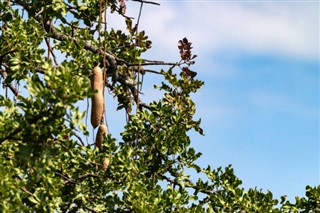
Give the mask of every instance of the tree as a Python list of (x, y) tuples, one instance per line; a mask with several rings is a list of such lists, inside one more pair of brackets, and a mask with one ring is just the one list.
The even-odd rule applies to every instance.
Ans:
[[(320, 186), (312, 187), (307, 185), (305, 198), (297, 198), (293, 205), (283, 196), (280, 201), (273, 198), (272, 193), (256, 189), (244, 190), (241, 186), (241, 180), (236, 177), (231, 166), (224, 168), (201, 168), (194, 162), (202, 155), (191, 147), (187, 132), (191, 130), (203, 134), (199, 120), (194, 120), (195, 106), (190, 94), (197, 92), (203, 84), (191, 69), (196, 57), (192, 52), (192, 44), (185, 37), (178, 42), (178, 50), (181, 58), (180, 62), (172, 63), (142, 59), (141, 55), (152, 46), (144, 31), (138, 31), (139, 17), (137, 23), (125, 15), (126, 4), (124, 0), (99, 1), (95, 0), (56, 0), (52, 1), (10, 0), (0, 2), (1, 17), (0, 52), (0, 72), (5, 91), (0, 97), (0, 201), (1, 212), (203, 212), (320, 212)], [(116, 98), (118, 109), (126, 112), (127, 122), (121, 134), (123, 139), (118, 141), (104, 128), (105, 133), (97, 130), (96, 141), (89, 139), (94, 134), (85, 118), (96, 113), (99, 127), (108, 123), (103, 97), (110, 94)], [(144, 75), (160, 75), (164, 78), (155, 89), (163, 91), (163, 97), (158, 101), (145, 104), (140, 96)], [(107, 29), (105, 11), (120, 13), (127, 25), (127, 32), (114, 29)], [(81, 100), (92, 99), (93, 105), (91, 111), (81, 109), (78, 104)], [(195, 180), (186, 173), (186, 169), (205, 174), (207, 178)], [(149, 65), (166, 65), (166, 70), (152, 70), (145, 68)], [(140, 5), (157, 3), (136, 0)]]

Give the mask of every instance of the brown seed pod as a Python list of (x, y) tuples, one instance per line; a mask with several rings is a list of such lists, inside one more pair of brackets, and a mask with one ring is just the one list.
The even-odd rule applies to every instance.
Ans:
[(101, 124), (98, 129), (98, 131), (96, 137), (95, 143), (96, 147), (100, 148), (102, 147), (102, 143), (105, 137), (106, 137), (107, 131), (107, 126), (103, 124)]
[(91, 120), (91, 123), (94, 128), (96, 128), (100, 123), (103, 113), (104, 100), (103, 91), (104, 82), (103, 79), (103, 74), (101, 68), (98, 66), (96, 66), (92, 71), (91, 82), (91, 86), (92, 90), (97, 90), (98, 92), (93, 95), (92, 98)]
[(106, 171), (108, 167), (110, 162), (109, 158), (104, 158), (103, 160), (102, 167), (103, 171)]

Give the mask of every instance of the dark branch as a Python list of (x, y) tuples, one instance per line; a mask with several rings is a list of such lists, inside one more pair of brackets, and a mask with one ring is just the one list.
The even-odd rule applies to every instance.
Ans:
[(141, 101), (138, 96), (139, 92), (135, 86), (135, 84), (133, 80), (126, 76), (122, 76), (116, 75), (118, 76), (114, 76), (115, 80), (129, 87), (136, 103), (137, 105), (145, 108), (150, 109), (150, 107), (146, 104)]
[(24, 187), (20, 187), (21, 190), (31, 196), (35, 198), (36, 200), (36, 198), (33, 193), (32, 193), (25, 188)]
[[(19, 92), (12, 83), (7, 83), (7, 85), (4, 81), (3, 84), (3, 85), (8, 87), (16, 97), (19, 95)], [(6, 71), (0, 68), (0, 73), (1, 77), (5, 80), (7, 76), (7, 75)]]
[(89, 207), (85, 207), (87, 206), (83, 207), (87, 210), (88, 210), (94, 213), (96, 213), (98, 212), (93, 209)]
[[(21, 126), (19, 126), (6, 136), (2, 138), (0, 138), (0, 144), (1, 144), (5, 141), (11, 139), (13, 139), (13, 136), (17, 135), (19, 133), (24, 131), (24, 128)], [(27, 121), (29, 125), (35, 124), (42, 119), (44, 114), (40, 114), (30, 119), (26, 120)], [(56, 110), (49, 107), (51, 108), (49, 108), (45, 111), (42, 112), (44, 113), (52, 112), (54, 114), (53, 110)]]
[[(115, 56), (108, 50), (105, 52), (102, 50), (86, 42), (84, 46), (84, 49), (91, 51), (91, 52), (99, 54), (103, 56), (105, 53), (108, 63), (108, 70), (113, 71), (114, 73), (117, 68), (117, 63), (125, 63), (124, 60), (120, 59)], [(50, 20), (46, 20), (43, 24), (44, 24), (44, 28), (47, 33), (50, 33), (51, 37), (60, 41), (64, 41), (71, 40), (75, 42), (77, 42), (77, 40), (71, 37), (69, 37), (63, 34), (59, 33), (53, 25), (52, 25)], [(13, 1), (15, 2), (21, 6), (30, 13), (30, 7), (25, 5), (24, 1), (18, 0)], [(40, 22), (42, 21), (38, 18), (36, 19)]]
[(48, 60), (50, 57), (50, 52), (53, 57), (53, 59), (56, 65), (58, 65), (57, 58), (50, 44), (50, 42), (49, 38), (45, 38), (45, 41), (47, 45), (48, 49)]
[[(108, 63), (109, 69), (111, 72), (115, 72), (117, 68), (117, 63), (119, 62), (124, 63), (124, 61), (120, 59), (119, 59), (115, 56), (109, 51), (108, 50), (105, 52), (102, 50), (86, 42), (84, 46), (84, 49), (91, 51), (91, 52), (99, 54), (103, 56), (105, 54)], [(74, 41), (74, 42), (78, 42), (73, 38), (71, 38), (63, 34), (59, 33), (51, 23), (50, 21), (46, 21), (44, 24), (46, 32), (49, 33), (51, 33), (53, 38), (58, 40), (61, 41), (65, 41), (70, 39)]]
[[(129, 87), (131, 91), (137, 106), (141, 106), (146, 108), (150, 108), (146, 104), (142, 103), (138, 96), (139, 92), (135, 87), (137, 85), (127, 76), (119, 76), (116, 71), (118, 65), (126, 64), (128, 66), (137, 66), (160, 65), (165, 65), (176, 66), (180, 64), (176, 63), (166, 63), (162, 61), (151, 61), (145, 59), (146, 63), (138, 64), (128, 64), (125, 60), (118, 58), (109, 50), (104, 51), (100, 48), (98, 48), (86, 42), (84, 45), (84, 49), (100, 55), (106, 57), (108, 73), (112, 76), (113, 80), (125, 85)], [(73, 38), (63, 34), (58, 31), (51, 22), (51, 20), (46, 20), (42, 23), (45, 30), (50, 36), (50, 37), (60, 41), (65, 41), (70, 40), (77, 43), (77, 40)], [(23, 0), (15, 0), (15, 2), (21, 6), (29, 12), (31, 9), (31, 7), (24, 4)], [(154, 2), (141, 0), (133, 0), (138, 2), (157, 5), (161, 5)], [(41, 68), (36, 68), (37, 71), (44, 74), (44, 70)], [(40, 15), (36, 18), (40, 22), (42, 22)], [(159, 73), (149, 70), (147, 71), (159, 74)]]
[(148, 4), (152, 4), (155, 5), (160, 6), (160, 4), (155, 2), (148, 1), (140, 0), (131, 0), (134, 1)]
[(1, 144), (5, 141), (12, 138), (12, 137), (21, 131), (22, 131), (22, 128), (18, 128), (16, 129), (10, 133), (10, 134), (5, 137), (0, 139), (0, 144)]
[(88, 177), (95, 177), (96, 178), (101, 177), (99, 175), (91, 173), (86, 173), (88, 174), (81, 175), (76, 179), (84, 179)]
[(55, 172), (55, 174), (59, 176), (65, 180), (67, 180), (63, 183), (65, 184), (69, 182), (75, 184), (77, 183), (73, 180), (65, 176), (61, 173), (59, 172)]
[(64, 176), (60, 173), (59, 172), (55, 172), (55, 174), (59, 175), (61, 177), (66, 180), (64, 183), (65, 184), (69, 183), (76, 184), (76, 180), (79, 180), (84, 179), (90, 177), (99, 178), (100, 176), (96, 174), (90, 173), (86, 173), (88, 174), (81, 175), (75, 179), (71, 179)]
[[(185, 187), (191, 188), (197, 190), (199, 191), (197, 192), (201, 192), (205, 194), (209, 195), (215, 192), (213, 191), (200, 188), (199, 187), (195, 185), (189, 180), (189, 182)], [(176, 181), (171, 179), (164, 175), (160, 174), (161, 177), (167, 181), (172, 184), (175, 184), (180, 186), (180, 184)]]
[(73, 135), (79, 140), (82, 146), (86, 146), (85, 145), (83, 141), (80, 136), (76, 134), (77, 133), (73, 131)]
[(180, 64), (178, 63), (174, 63), (159, 61), (151, 61), (145, 60), (144, 59), (145, 63), (135, 64), (128, 64), (128, 66), (145, 66), (160, 65), (164, 65), (173, 66), (177, 66)]
[(143, 67), (139, 67), (139, 69), (135, 69), (135, 72), (139, 73), (143, 75), (147, 72), (157, 74), (162, 75), (162, 73), (158, 71), (149, 69), (144, 69)]
[(67, 180), (63, 183), (65, 184), (72, 183), (72, 184), (76, 184), (76, 180), (79, 180), (84, 179), (90, 177), (99, 178), (100, 176), (96, 174), (90, 173), (86, 173), (88, 174), (81, 175), (75, 179), (73, 179), (69, 178), (58, 172), (55, 172), (55, 174), (61, 177), (65, 180)]

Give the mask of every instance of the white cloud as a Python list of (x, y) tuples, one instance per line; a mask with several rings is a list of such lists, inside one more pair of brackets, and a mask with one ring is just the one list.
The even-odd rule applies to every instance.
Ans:
[[(240, 2), (188, 1), (184, 2), (174, 1), (160, 1), (161, 6), (157, 6), (144, 4), (139, 29), (144, 30), (153, 42), (153, 47), (142, 57), (150, 59), (156, 59), (171, 62), (179, 61), (179, 56), (177, 46), (177, 41), (185, 36), (193, 43), (194, 49), (193, 53), (199, 55), (194, 70), (201, 70), (208, 78), (221, 79), (232, 78), (237, 75), (238, 69), (229, 64), (219, 60), (216, 56), (223, 54), (228, 54), (228, 58), (233, 57), (236, 59), (243, 54), (250, 54), (273, 55), (277, 57), (286, 57), (294, 60), (298, 58), (310, 60), (317, 60), (319, 56), (319, 3), (301, 3), (258, 2), (254, 3)], [(108, 14), (108, 26), (123, 29), (125, 29), (123, 17)], [(131, 1), (127, 3), (127, 15), (135, 18), (135, 22), (139, 13), (140, 3)], [(201, 65), (200, 69), (196, 65)]]
[(141, 28), (146, 29), (151, 38), (154, 42), (157, 50), (165, 53), (164, 56), (170, 55), (172, 57), (178, 40), (186, 36), (193, 42), (195, 47), (204, 55), (210, 53), (220, 51), (225, 48), (230, 49), (239, 49), (254, 53), (268, 53), (293, 57), (301, 57), (314, 59), (318, 57), (319, 51), (319, 14), (318, 3), (242, 3), (190, 2), (186, 3), (168, 2), (163, 2), (160, 7), (145, 6), (142, 13)]
[[(272, 3), (268, 2), (252, 3), (235, 2), (231, 3), (201, 2), (185, 2), (163, 1), (161, 7), (144, 4), (139, 29), (144, 30), (154, 43), (147, 56), (148, 58), (169, 61), (178, 60), (177, 41), (186, 36), (194, 45), (194, 53), (200, 55), (194, 69), (205, 73), (206, 78), (225, 79), (237, 77), (239, 69), (233, 65), (217, 60), (215, 55), (229, 50), (231, 57), (239, 57), (238, 53), (269, 54), (293, 58), (301, 58), (315, 60), (318, 56), (319, 46), (319, 16), (318, 3)], [(271, 94), (254, 93), (251, 98), (252, 103), (258, 107), (271, 107), (275, 109), (285, 109), (292, 113), (305, 113), (312, 117), (316, 114), (313, 109), (309, 109)], [(232, 119), (237, 113), (235, 109), (225, 104), (205, 101), (199, 100), (199, 116), (211, 120)], [(137, 18), (140, 4), (136, 2), (127, 2), (128, 10), (127, 15)], [(125, 28), (123, 18), (112, 14), (109, 18), (109, 27), (114, 26)], [(149, 97), (160, 97), (159, 93), (155, 94), (148, 90), (142, 98), (148, 102)], [(201, 69), (196, 68), (197, 64), (201, 65)]]
[[(197, 59), (197, 63), (194, 69), (199, 70), (196, 66), (200, 64), (207, 77), (211, 77), (216, 79), (227, 78), (234, 78), (237, 74), (237, 68), (218, 60), (216, 56), (222, 53), (228, 54), (228, 58), (233, 57), (237, 58), (244, 54), (261, 54), (273, 55), (277, 57), (286, 57), (292, 59), (300, 58), (304, 59), (317, 60), (319, 56), (319, 4), (315, 3), (296, 3), (262, 2), (258, 3), (201, 1), (203, 2), (190, 1), (186, 2), (168, 1), (161, 1), (161, 6), (157, 6), (145, 4), (142, 11), (139, 29), (144, 30), (153, 42), (153, 47), (142, 57), (150, 59), (156, 59), (171, 62), (179, 61), (179, 56), (177, 46), (177, 41), (185, 36), (193, 43), (194, 49), (194, 54), (200, 55)], [(123, 29), (125, 28), (123, 17), (108, 14), (108, 26)], [(134, 22), (137, 21), (140, 4), (137, 2), (127, 2), (127, 15), (135, 18)]]

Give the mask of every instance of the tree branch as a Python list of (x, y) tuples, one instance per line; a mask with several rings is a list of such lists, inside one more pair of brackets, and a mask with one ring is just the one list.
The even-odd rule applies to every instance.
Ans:
[(85, 207), (87, 206), (83, 207), (87, 210), (88, 210), (94, 213), (96, 213), (98, 212), (93, 209), (89, 207)]
[[(124, 60), (120, 59), (119, 59), (115, 56), (108, 50), (105, 52), (102, 50), (86, 42), (85, 41), (84, 48), (85, 49), (91, 51), (91, 52), (99, 54), (103, 56), (105, 54), (108, 64), (108, 70), (114, 72), (116, 71), (118, 62), (124, 63)], [(44, 24), (45, 29), (47, 33), (51, 33), (53, 38), (58, 40), (61, 41), (71, 40), (75, 42), (77, 42), (76, 39), (72, 38), (58, 32), (48, 19)]]
[[(108, 64), (108, 70), (115, 72), (117, 68), (117, 64), (120, 63), (125, 63), (125, 61), (121, 59), (118, 58), (114, 55), (108, 50), (105, 52), (102, 50), (86, 42), (83, 48), (97, 54), (104, 55), (105, 53)], [(63, 34), (59, 33), (56, 29), (52, 24), (50, 20), (46, 20), (43, 24), (44, 24), (44, 28), (47, 33), (51, 35), (51, 37), (60, 41), (64, 41), (71, 40), (74, 42), (77, 42), (77, 40), (71, 37), (69, 37)], [(24, 4), (24, 1), (18, 0), (13, 1), (23, 7), (26, 11), (30, 12), (30, 7)], [(40, 22), (42, 21), (38, 18), (36, 19)]]
[(69, 182), (75, 184), (77, 183), (73, 180), (65, 176), (61, 173), (59, 172), (55, 172), (55, 174), (59, 176), (65, 180), (67, 180), (63, 183), (65, 184)]
[(81, 175), (76, 179), (84, 179), (88, 177), (95, 177), (96, 178), (101, 177), (99, 175), (91, 173), (86, 173), (88, 174)]
[(83, 141), (79, 135), (78, 136), (74, 130), (73, 132), (72, 132), (75, 137), (79, 140), (82, 146), (86, 146), (85, 145)]
[(143, 72), (143, 73), (147, 72), (161, 75), (163, 74), (159, 72), (154, 70), (147, 69), (143, 69), (139, 72)]
[(65, 184), (72, 183), (72, 184), (76, 184), (76, 180), (80, 180), (83, 179), (90, 177), (99, 178), (100, 176), (96, 174), (90, 173), (86, 173), (88, 174), (81, 175), (75, 179), (68, 178), (66, 177), (62, 174), (58, 172), (55, 172), (55, 174), (59, 175), (61, 177), (65, 180), (67, 180), (63, 183)]
[[(50, 112), (55, 113), (51, 111), (55, 110), (57, 109), (54, 109), (50, 107), (51, 108), (49, 108), (45, 111), (43, 111), (44, 114), (40, 114), (30, 119), (26, 120), (24, 120), (28, 122), (28, 125), (36, 124), (38, 121), (44, 118), (44, 115), (46, 113)], [(5, 141), (9, 139), (12, 139), (12, 137), (20, 132), (23, 132), (24, 130), (25, 129), (21, 126), (19, 126), (6, 136), (2, 138), (0, 138), (0, 144), (1, 144)]]
[[(19, 91), (15, 88), (13, 84), (11, 83), (5, 84), (7, 83), (3, 82), (3, 85), (9, 87), (9, 88), (16, 97), (19, 95)], [(7, 72), (4, 70), (0, 68), (0, 73), (1, 77), (5, 80), (7, 76)]]
[(180, 65), (179, 64), (179, 63), (166, 62), (162, 61), (150, 61), (152, 60), (143, 59), (144, 63), (136, 64), (137, 63), (132, 64), (128, 64), (128, 66), (146, 66), (161, 65), (176, 66)]
[(150, 4), (160, 6), (160, 4), (155, 2), (148, 1), (140, 0), (131, 0), (134, 1), (143, 3)]
[[(108, 71), (113, 78), (113, 80), (126, 85), (130, 88), (132, 94), (137, 105), (148, 108), (147, 104), (142, 103), (138, 96), (139, 91), (135, 87), (136, 84), (127, 76), (117, 76), (117, 66), (122, 64), (126, 64), (128, 66), (135, 66), (162, 65), (166, 65), (175, 66), (179, 63), (166, 63), (162, 61), (151, 61), (145, 59), (146, 63), (138, 64), (128, 64), (125, 60), (117, 58), (110, 50), (103, 50), (92, 45), (85, 41), (84, 49), (100, 55), (105, 56), (107, 61)], [(58, 31), (51, 22), (50, 20), (46, 20), (42, 23), (45, 30), (50, 36), (50, 37), (60, 41), (64, 41), (71, 40), (76, 43), (78, 41), (73, 38), (63, 34)], [(15, 0), (15, 2), (21, 6), (29, 12), (31, 8), (24, 4), (23, 0)], [(149, 1), (135, 0), (144, 3), (159, 5), (158, 3), (150, 2)], [(45, 71), (42, 68), (36, 69), (42, 73)], [(40, 18), (36, 19), (40, 22), (42, 22)], [(147, 70), (151, 72), (153, 71)]]
[[(184, 186), (190, 188), (197, 190), (199, 191), (197, 192), (201, 192), (205, 194), (209, 195), (215, 192), (213, 191), (200, 188), (195, 185), (189, 180), (189, 181), (188, 185)], [(175, 181), (164, 175), (160, 174), (161, 177), (172, 184), (175, 184), (181, 186), (178, 182)]]
[(33, 193), (32, 193), (29, 191), (24, 187), (20, 187), (21, 190), (31, 196), (35, 198), (36, 200), (36, 198)]

